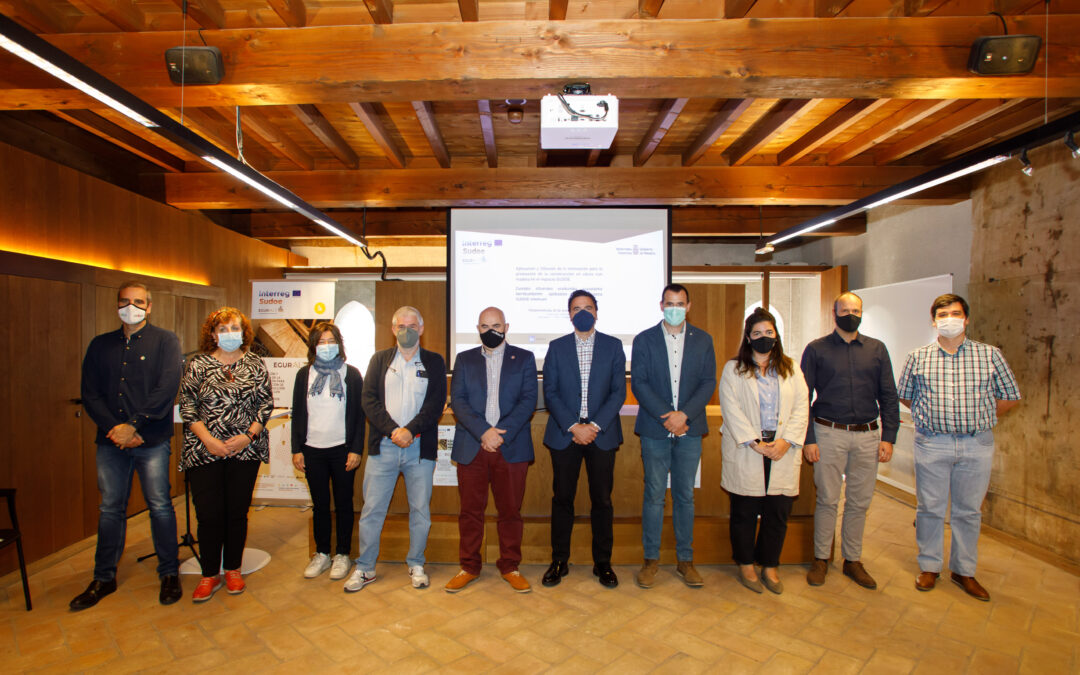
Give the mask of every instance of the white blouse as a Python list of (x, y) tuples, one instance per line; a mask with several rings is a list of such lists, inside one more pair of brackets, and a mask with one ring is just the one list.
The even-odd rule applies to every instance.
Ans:
[[(328, 381), (320, 393), (314, 396), (309, 394), (307, 399), (308, 417), (306, 444), (313, 448), (327, 448), (344, 445), (346, 441), (346, 399), (345, 380), (347, 365), (343, 364), (338, 373), (341, 379), (343, 390), (343, 398), (330, 397), (330, 385)], [(308, 391), (318, 374), (313, 366), (308, 373)]]

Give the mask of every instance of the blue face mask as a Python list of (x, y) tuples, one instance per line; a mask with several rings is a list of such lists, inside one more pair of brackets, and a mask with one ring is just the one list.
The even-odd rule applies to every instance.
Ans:
[(686, 315), (686, 307), (669, 306), (663, 309), (663, 313), (665, 322), (672, 326), (679, 326), (685, 321)]
[(227, 333), (217, 333), (216, 337), (218, 345), (224, 352), (233, 352), (242, 346), (243, 342), (243, 332), (229, 332)]
[(571, 320), (576, 330), (583, 332), (589, 331), (595, 325), (596, 319), (591, 313), (585, 310), (581, 310), (574, 314)]
[(335, 343), (329, 344), (320, 344), (316, 345), (316, 355), (318, 360), (325, 361), (331, 361), (337, 357), (339, 353), (339, 345)]

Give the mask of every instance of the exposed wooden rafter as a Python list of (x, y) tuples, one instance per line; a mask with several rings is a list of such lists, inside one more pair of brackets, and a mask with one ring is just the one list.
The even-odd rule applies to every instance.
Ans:
[(659, 17), (660, 12), (665, 0), (638, 0), (638, 17), (645, 19)]
[[(178, 109), (166, 109), (161, 111), (190, 127), (202, 136), (232, 156), (238, 156), (235, 123), (226, 119), (212, 109), (186, 108), (182, 115)], [(261, 171), (268, 170), (271, 166), (270, 156), (252, 139), (247, 139), (244, 145), (244, 158), (251, 166)]]
[(890, 101), (888, 99), (856, 99), (849, 102), (843, 107), (786, 148), (777, 154), (777, 164), (782, 166), (789, 165), (801, 158), (846, 129)]
[(911, 102), (903, 108), (855, 137), (846, 143), (832, 150), (827, 157), (827, 164), (832, 165), (841, 164), (880, 143), (896, 133), (918, 122), (950, 105), (950, 100), (918, 100)]
[(7, 0), (0, 4), (0, 10), (11, 18), (16, 20), (34, 32), (39, 34), (58, 33), (66, 31), (70, 22), (64, 15), (57, 11), (54, 6), (34, 0)]
[(478, 9), (479, 0), (457, 0), (462, 21), (479, 21), (479, 7)]
[(184, 171), (185, 165), (183, 160), (168, 153), (157, 146), (91, 111), (84, 110), (53, 111), (59, 117), (155, 164), (171, 172), (180, 173)]
[(272, 123), (259, 108), (250, 107), (241, 114), (241, 124), (256, 134), (264, 141), (266, 145), (275, 149), (284, 157), (292, 162), (302, 169), (310, 171), (314, 168), (314, 159), (286, 134)]
[(81, 0), (85, 4), (121, 30), (133, 32), (147, 30), (146, 18), (141, 9), (135, 5), (132, 0)]
[(879, 146), (874, 153), (874, 164), (885, 164), (895, 161), (927, 147), (942, 139), (959, 133), (999, 113), (1009, 109), (1020, 103), (1022, 99), (1002, 100), (986, 100), (974, 101), (897, 142), (888, 146)]
[(666, 100), (642, 140), (634, 154), (633, 159), (634, 166), (643, 166), (653, 154), (677, 119), (689, 99), (684, 98)]
[(561, 21), (566, 19), (566, 17), (568, 6), (568, 0), (548, 0), (548, 19), (551, 20)]
[(1026, 130), (1044, 124), (1044, 118), (1051, 121), (1080, 108), (1080, 100), (1072, 99), (1052, 99), (1044, 105), (1043, 101), (1030, 101), (1026, 104), (994, 117), (981, 124), (939, 144), (932, 146), (928, 151), (928, 162), (934, 164), (942, 163), (948, 160), (989, 144), (1010, 138)]
[(451, 162), (448, 150), (434, 115), (433, 107), (431, 101), (413, 101), (412, 105), (433, 153), (440, 166), (444, 168), (450, 168)]
[(739, 19), (745, 17), (746, 15), (756, 2), (756, 0), (720, 0), (723, 4), (723, 15), (725, 19)]
[(359, 160), (356, 154), (340, 134), (318, 109), (315, 105), (311, 104), (289, 106), (291, 110), (313, 135), (321, 141), (339, 161), (348, 168), (355, 169), (359, 166)]
[(307, 23), (307, 9), (304, 0), (266, 0), (269, 5), (285, 24), (288, 27), (304, 27)]
[(172, 0), (178, 8), (183, 9), (186, 1), (187, 16), (204, 29), (221, 29), (225, 27), (225, 11), (218, 0)]
[(364, 3), (367, 8), (373, 22), (377, 24), (393, 24), (393, 4), (392, 0), (364, 0)]
[(721, 136), (754, 102), (750, 99), (735, 99), (726, 101), (717, 113), (686, 150), (682, 153), (682, 162), (684, 166), (690, 166), (697, 162)]
[(785, 99), (778, 102), (744, 134), (724, 151), (724, 156), (732, 166), (742, 165), (767, 144), (772, 136), (781, 132), (819, 104), (820, 99)]
[(403, 154), (389, 134), (382, 122), (376, 105), (371, 103), (359, 103), (353, 102), (348, 105), (360, 119), (373, 139), (383, 152), (392, 165), (397, 168), (404, 168), (406, 164)]
[(479, 119), (484, 146), (487, 164), (489, 168), (496, 168), (498, 163), (497, 149), (495, 139), (490, 101), (486, 99), (482, 99), (477, 102), (478, 106)]

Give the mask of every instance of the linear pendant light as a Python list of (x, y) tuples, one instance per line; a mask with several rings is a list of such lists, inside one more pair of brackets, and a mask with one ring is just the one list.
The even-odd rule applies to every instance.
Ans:
[(375, 257), (367, 251), (367, 244), (363, 237), (352, 234), (346, 227), (280, 184), (240, 161), (131, 93), (20, 25), (0, 12), (0, 47), (6, 50), (92, 97), (109, 107), (190, 151), (209, 164), (237, 178), (288, 208), (306, 217), (319, 226), (361, 248), (369, 258)]
[(794, 238), (831, 225), (844, 218), (863, 212), (972, 173), (978, 172), (1007, 160), (1021, 152), (1052, 142), (1080, 129), (1080, 112), (1076, 112), (1050, 123), (987, 147), (973, 151), (937, 168), (933, 169), (913, 178), (817, 216), (771, 236), (754, 252), (759, 255), (771, 252), (776, 245)]

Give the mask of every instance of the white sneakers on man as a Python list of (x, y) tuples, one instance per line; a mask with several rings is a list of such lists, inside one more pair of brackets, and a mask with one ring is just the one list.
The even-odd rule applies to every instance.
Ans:
[(413, 566), (409, 568), (409, 574), (411, 578), (412, 586), (417, 589), (425, 588), (429, 586), (429, 577), (424, 571), (423, 566)]
[(345, 554), (336, 554), (333, 558), (330, 574), (330, 580), (340, 580), (348, 576), (352, 565), (352, 560)]
[(376, 575), (374, 571), (370, 572), (364, 572), (357, 567), (351, 575), (344, 585), (344, 591), (350, 593), (359, 591), (367, 585), (376, 581)]
[(324, 553), (316, 553), (311, 560), (305, 569), (304, 574), (304, 578), (311, 579), (318, 577), (327, 570), (331, 568), (332, 564), (330, 556)]

